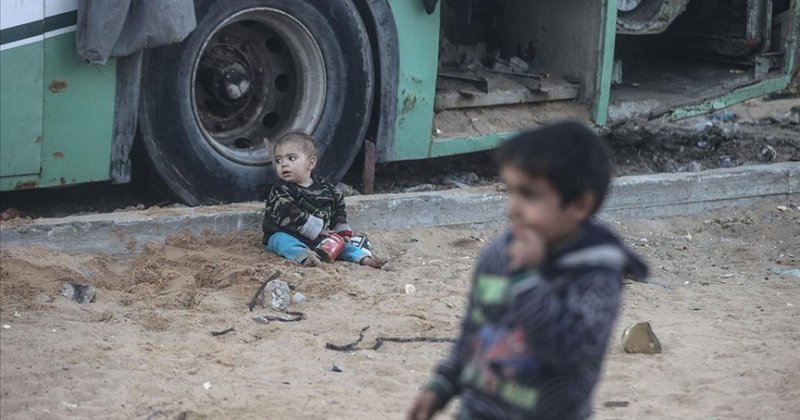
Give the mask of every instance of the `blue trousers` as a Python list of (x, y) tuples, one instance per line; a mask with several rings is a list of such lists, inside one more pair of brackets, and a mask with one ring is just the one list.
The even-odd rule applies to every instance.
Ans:
[[(276, 232), (270, 236), (265, 247), (267, 251), (277, 254), (289, 260), (301, 263), (307, 258), (309, 254), (314, 252), (305, 244), (291, 235), (283, 232)], [(365, 257), (370, 256), (369, 252), (347, 242), (343, 250), (337, 259), (350, 262), (359, 263)]]

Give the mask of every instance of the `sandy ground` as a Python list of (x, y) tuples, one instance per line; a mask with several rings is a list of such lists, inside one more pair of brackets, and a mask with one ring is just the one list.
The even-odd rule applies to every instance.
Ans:
[[(118, 259), (102, 255), (68, 255), (34, 248), (2, 248), (0, 257), (0, 414), (7, 419), (96, 418), (180, 419), (209, 418), (400, 418), (449, 343), (387, 343), (379, 349), (341, 353), (325, 349), (326, 342), (342, 344), (354, 341), (362, 327), (370, 326), (362, 346), (371, 347), (379, 335), (406, 337), (453, 337), (462, 314), (470, 271), (479, 250), (498, 230), (457, 227), (370, 233), (378, 251), (392, 260), (384, 272), (341, 262), (319, 268), (302, 268), (260, 250), (258, 233), (229, 236), (172, 237), (166, 245), (152, 245), (136, 258)], [(608, 351), (603, 377), (595, 396), (595, 418), (756, 419), (794, 419), (800, 414), (800, 278), (771, 274), (772, 267), (800, 268), (800, 196), (765, 201), (751, 208), (660, 220), (630, 220), (609, 223), (653, 266), (653, 282), (626, 284), (623, 310)], [(306, 313), (301, 322), (258, 324), (247, 309), (248, 300), (262, 279), (275, 271), (308, 299), (290, 308)], [(624, 354), (618, 341), (623, 328), (637, 321), (650, 321), (664, 348), (663, 355)], [(97, 302), (80, 305), (60, 296), (63, 281), (89, 282), (98, 288)], [(234, 332), (214, 338), (209, 332), (234, 327)], [(608, 401), (628, 403), (626, 407), (606, 407)], [(405, 294), (405, 284), (414, 284), (416, 293)], [(333, 363), (341, 365), (343, 372), (332, 372)]]

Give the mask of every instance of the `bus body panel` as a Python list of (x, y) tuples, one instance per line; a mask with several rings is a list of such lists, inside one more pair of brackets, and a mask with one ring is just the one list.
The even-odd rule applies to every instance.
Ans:
[[(397, 107), (394, 148), (390, 160), (420, 159), (429, 157), (433, 125), (435, 87), (437, 74), (439, 42), (440, 14), (439, 6), (431, 15), (426, 15), (421, 1), (392, 1), (391, 6), (398, 31), (398, 43), (400, 67), (399, 71)], [(413, 30), (405, 30), (401, 28), (413, 28)]]
[(47, 86), (44, 93), (42, 169), (40, 179), (40, 186), (54, 186), (108, 180), (110, 175), (111, 143), (113, 128), (116, 70), (116, 60), (110, 60), (103, 66), (83, 63), (75, 52), (75, 30), (63, 34), (46, 38), (44, 42), (45, 59), (44, 82)]
[[(0, 107), (0, 178), (5, 181), (7, 177), (25, 175), (39, 175), (41, 166), (43, 103), (41, 99), (43, 95), (44, 53), (43, 42), (36, 42), (0, 52)], [(12, 185), (3, 185), (3, 190), (16, 187)], [(30, 182), (30, 176), (21, 185)]]

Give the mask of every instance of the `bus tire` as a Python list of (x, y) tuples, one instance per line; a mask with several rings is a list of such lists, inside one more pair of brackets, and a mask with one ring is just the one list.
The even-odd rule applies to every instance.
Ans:
[(148, 51), (144, 63), (139, 115), (139, 133), (148, 166), (154, 168), (168, 189), (188, 205), (263, 199), (275, 176), (271, 166), (271, 152), (263, 140), (275, 138), (288, 131), (301, 131), (312, 134), (317, 141), (320, 157), (316, 172), (331, 181), (337, 181), (348, 169), (361, 146), (369, 124), (374, 84), (374, 72), (367, 33), (355, 7), (348, 1), (310, 0), (241, 0), (223, 1), (201, 0), (196, 3), (198, 26), (183, 42)]

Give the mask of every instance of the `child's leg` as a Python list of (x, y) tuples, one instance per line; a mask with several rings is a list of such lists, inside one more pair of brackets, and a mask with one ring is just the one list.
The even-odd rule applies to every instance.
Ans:
[(387, 262), (384, 260), (372, 257), (372, 254), (368, 251), (346, 242), (344, 249), (336, 260), (342, 260), (357, 263), (364, 265), (368, 265), (375, 268), (380, 268)]
[(267, 244), (265, 247), (267, 251), (272, 252), (292, 261), (299, 263), (303, 263), (309, 256), (312, 252), (309, 247), (296, 238), (284, 232), (275, 232), (269, 238)]

